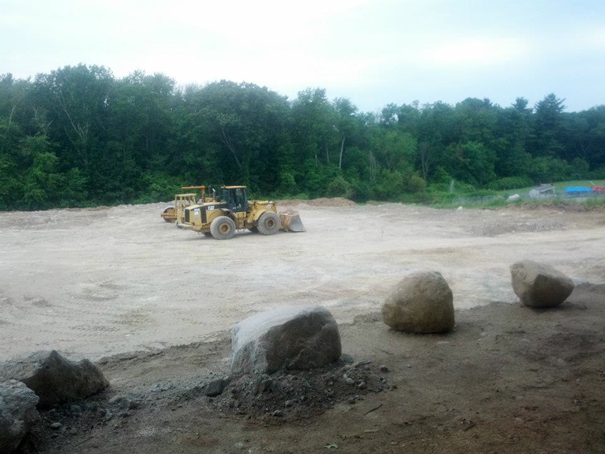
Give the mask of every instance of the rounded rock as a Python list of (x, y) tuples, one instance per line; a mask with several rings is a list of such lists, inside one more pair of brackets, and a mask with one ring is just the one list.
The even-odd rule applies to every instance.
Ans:
[(452, 291), (440, 272), (417, 272), (409, 275), (399, 282), (385, 301), (382, 308), (383, 321), (394, 330), (423, 334), (448, 332), (453, 329), (455, 322)]
[(511, 273), (513, 290), (525, 306), (536, 308), (547, 308), (559, 306), (570, 296), (574, 288), (574, 284), (572, 280), (564, 274), (551, 266), (539, 263), (529, 260), (525, 260), (514, 263), (510, 269)]

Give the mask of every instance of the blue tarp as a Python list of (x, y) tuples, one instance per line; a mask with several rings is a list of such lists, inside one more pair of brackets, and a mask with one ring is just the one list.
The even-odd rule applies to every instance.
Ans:
[(565, 193), (588, 193), (592, 192), (592, 189), (589, 187), (585, 187), (579, 186), (577, 187), (569, 187), (565, 188)]

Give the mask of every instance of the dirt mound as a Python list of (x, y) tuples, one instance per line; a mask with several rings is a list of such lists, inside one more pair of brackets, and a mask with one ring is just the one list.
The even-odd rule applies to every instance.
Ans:
[[(207, 398), (212, 408), (220, 412), (259, 417), (280, 418), (286, 420), (292, 420), (320, 414), (340, 402), (355, 403), (359, 400), (363, 400), (363, 396), (370, 393), (376, 394), (391, 389), (386, 378), (388, 368), (383, 372), (369, 361), (347, 364), (341, 361), (332, 365), (309, 371), (283, 371), (270, 375), (245, 375), (231, 381), (219, 396)], [(206, 393), (206, 387), (193, 389), (194, 393)], [(192, 396), (184, 395), (185, 399)]]
[(278, 206), (282, 207), (287, 206), (291, 206), (304, 205), (316, 207), (352, 207), (356, 206), (356, 203), (352, 201), (345, 198), (339, 197), (334, 198), (320, 198), (307, 200), (299, 199), (291, 199), (281, 200), (277, 201)]

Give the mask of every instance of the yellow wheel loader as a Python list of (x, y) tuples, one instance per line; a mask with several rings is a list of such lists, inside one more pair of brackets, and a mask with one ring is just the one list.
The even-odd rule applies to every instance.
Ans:
[(162, 219), (167, 222), (172, 223), (176, 221), (182, 222), (184, 218), (184, 211), (186, 207), (206, 202), (206, 186), (187, 186), (180, 189), (199, 190), (201, 195), (200, 199), (196, 193), (176, 194), (174, 202), (166, 206), (163, 210), (161, 214)]
[(245, 186), (222, 186), (219, 193), (213, 190), (214, 195), (212, 201), (185, 207), (182, 221), (178, 220), (176, 224), (179, 228), (190, 229), (221, 240), (231, 239), (237, 230), (247, 229), (265, 235), (271, 235), (276, 233), (281, 229), (299, 232), (306, 231), (297, 212), (289, 212), (278, 216), (276, 204), (271, 201), (253, 201), (247, 199), (247, 190)]

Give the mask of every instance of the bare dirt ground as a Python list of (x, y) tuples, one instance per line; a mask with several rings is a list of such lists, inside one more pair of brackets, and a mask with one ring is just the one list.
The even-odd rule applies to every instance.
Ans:
[[(457, 326), (451, 335), (408, 335), (389, 330), (376, 313), (357, 317), (354, 323), (341, 326), (343, 349), (376, 378), (381, 364), (390, 370), (381, 374), (388, 381), (383, 390), (370, 383), (365, 392), (344, 383), (343, 373), (348, 365), (337, 364), (326, 373), (320, 370), (312, 381), (308, 373), (295, 375), (303, 384), (285, 398), (271, 388), (252, 396), (262, 411), (237, 411), (237, 403), (244, 391), (238, 383), (218, 398), (205, 397), (203, 387), (207, 382), (228, 372), (230, 344), (227, 332), (211, 343), (174, 347), (153, 352), (119, 355), (99, 360), (99, 364), (113, 385), (105, 392), (80, 405), (77, 412), (69, 404), (43, 413), (43, 421), (25, 442), (22, 452), (83, 454), (124, 452), (147, 454), (182, 453), (402, 453), (605, 453), (605, 286), (581, 284), (565, 304), (553, 310), (536, 311), (517, 304), (497, 303), (456, 312)], [(138, 404), (131, 409), (112, 402), (118, 395)], [(344, 395), (325, 398), (326, 385)], [(50, 424), (60, 422), (62, 428), (52, 431)], [(320, 380), (327, 377), (330, 382), (323, 386)]]
[(253, 313), (286, 305), (325, 305), (340, 323), (350, 323), (355, 316), (377, 310), (391, 287), (409, 271), (427, 268), (440, 270), (453, 289), (455, 308), (465, 309), (495, 301), (514, 302), (508, 268), (515, 261), (526, 258), (547, 262), (569, 274), (576, 282), (605, 283), (605, 216), (604, 212), (575, 213), (554, 211), (478, 210), (448, 211), (394, 204), (355, 206), (339, 201), (320, 201), (320, 206), (298, 205), (307, 233), (283, 233), (268, 237), (244, 232), (229, 241), (217, 241), (160, 221), (161, 204), (90, 209), (0, 213), (0, 356), (0, 360), (37, 349), (56, 348), (72, 356), (85, 356), (96, 359), (106, 355), (137, 350), (146, 350), (215, 339), (217, 334)]
[[(107, 391), (74, 408), (69, 405), (43, 412), (43, 420), (23, 445), (23, 452), (62, 453), (240, 453), (372, 452), (605, 453), (605, 213), (543, 210), (449, 211), (389, 204), (356, 207), (340, 201), (297, 206), (309, 232), (268, 237), (246, 233), (221, 243), (159, 221), (160, 205), (0, 214), (0, 360), (33, 350), (55, 348), (73, 358), (85, 356), (95, 359), (112, 384)], [(273, 385), (247, 394), (246, 383), (233, 382), (221, 397), (208, 398), (204, 392), (206, 383), (228, 373), (230, 357), (229, 327), (250, 314), (282, 305), (326, 305), (339, 321), (344, 352), (353, 358), (353, 365), (341, 362), (315, 373), (275, 376)], [(379, 320), (379, 307), (391, 286), (411, 270), (439, 268), (453, 289), (457, 324), (453, 334), (416, 336), (393, 332)], [(535, 311), (519, 305), (511, 289), (508, 266), (525, 257), (549, 263), (573, 277), (577, 287), (567, 303), (552, 311)], [(346, 384), (342, 375), (353, 366), (367, 383), (363, 389)], [(122, 406), (115, 396), (124, 396), (136, 405)], [(49, 427), (54, 421), (63, 425), (55, 431)]]

